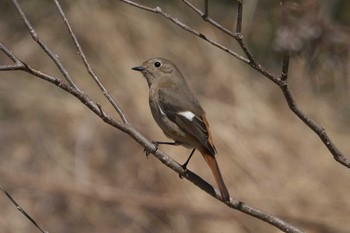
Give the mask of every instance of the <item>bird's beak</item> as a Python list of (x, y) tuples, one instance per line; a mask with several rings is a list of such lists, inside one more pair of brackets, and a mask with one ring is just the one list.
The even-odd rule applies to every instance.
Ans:
[(145, 70), (145, 67), (141, 66), (139, 66), (131, 68), (132, 70), (139, 71), (141, 72)]

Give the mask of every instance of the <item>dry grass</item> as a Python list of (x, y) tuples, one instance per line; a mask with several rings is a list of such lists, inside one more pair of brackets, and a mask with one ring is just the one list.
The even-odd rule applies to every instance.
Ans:
[[(228, 55), (189, 35), (159, 17), (118, 3), (103, 5), (92, 1), (88, 4), (82, 1), (67, 7), (67, 14), (96, 72), (124, 109), (131, 123), (151, 139), (165, 139), (150, 115), (146, 82), (141, 75), (129, 69), (150, 57), (161, 56), (172, 59), (184, 73), (206, 110), (212, 129), (216, 146), (219, 152), (218, 160), (230, 192), (236, 198), (274, 214), (310, 232), (328, 233), (333, 232), (349, 232), (350, 201), (349, 170), (335, 162), (317, 137), (289, 111), (278, 89), (262, 77)], [(106, 125), (78, 101), (49, 84), (20, 72), (2, 72), (0, 76), (0, 146), (1, 150), (0, 165), (1, 182), (22, 206), (49, 232), (246, 232), (280, 232), (266, 224), (235, 211), (230, 210), (172, 172), (152, 157), (147, 160), (139, 146), (126, 135)], [(324, 125), (344, 153), (350, 154), (349, 140), (350, 136), (343, 106), (337, 106), (336, 99), (314, 94), (303, 69), (305, 61), (301, 58), (294, 58), (291, 67), (292, 88), (300, 105), (315, 119)], [(58, 55), (83, 90), (102, 104), (104, 109), (110, 109), (100, 93), (83, 68), (56, 13), (44, 14), (45, 20), (37, 20), (35, 25), (43, 38)], [(18, 54), (21, 59), (40, 69), (58, 74), (51, 63), (31, 40), (19, 22), (16, 29), (4, 20), (0, 24), (4, 43)], [(0, 196), (0, 228), (4, 232), (36, 232), (35, 228), (20, 214), (4, 196)], [(203, 159), (197, 154), (188, 166), (213, 184), (213, 179)], [(194, 20), (187, 20), (210, 36), (228, 45), (234, 44), (215, 30)], [(178, 147), (161, 147), (181, 163), (190, 151)], [(0, 56), (0, 62), (4, 62), (4, 57)], [(41, 17), (39, 8), (37, 18)]]

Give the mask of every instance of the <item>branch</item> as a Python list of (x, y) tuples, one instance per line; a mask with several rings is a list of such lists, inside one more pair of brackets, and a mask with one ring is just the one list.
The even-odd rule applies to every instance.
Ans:
[[(344, 156), (342, 152), (340, 151), (329, 137), (326, 132), (324, 127), (321, 126), (317, 123), (311, 118), (307, 115), (298, 107), (294, 98), (292, 94), (287, 81), (285, 81), (278, 87), (280, 87), (288, 105), (292, 112), (300, 119), (313, 131), (317, 134), (323, 143), (331, 153), (336, 161), (348, 168), (350, 168), (350, 160)], [(283, 74), (280, 76), (283, 77)], [(287, 80), (287, 75), (286, 78)]]
[[(209, 39), (204, 35), (196, 31), (192, 28), (185, 24), (180, 22), (177, 18), (172, 17), (160, 9), (160, 7), (152, 8), (139, 4), (133, 2), (129, 0), (119, 0), (137, 8), (158, 14), (159, 14), (185, 30), (224, 51), (244, 62), (248, 64), (254, 69), (277, 85), (281, 90), (292, 112), (312, 130), (317, 134), (337, 162), (350, 169), (350, 161), (336, 146), (328, 136), (324, 128), (317, 123), (306, 114), (298, 107), (290, 90), (289, 89), (287, 80), (282, 80), (286, 77), (282, 74), (280, 78), (266, 69), (256, 61), (248, 49), (242, 35), (239, 33), (241, 29), (243, 10), (242, 0), (238, 0), (238, 8), (236, 34), (230, 31), (207, 16), (203, 18), (204, 14), (197, 8), (187, 0), (183, 0), (186, 4), (202, 17), (203, 19), (238, 41), (239, 45), (246, 55), (248, 59), (241, 56), (226, 47), (221, 45), (216, 42)], [(289, 62), (284, 62), (284, 66), (290, 63)]]
[(236, 40), (240, 45), (243, 51), (246, 55), (247, 56), (249, 61), (248, 64), (255, 68), (258, 66), (253, 56), (246, 45), (244, 40), (243, 39), (243, 35), (241, 34), (242, 24), (243, 9), (243, 5), (242, 1), (238, 1), (237, 20), (236, 28), (236, 32), (234, 33), (227, 29), (211, 18), (210, 18), (208, 14), (208, 11), (205, 7), (205, 13), (204, 13), (187, 0), (183, 0), (183, 2), (187, 5), (199, 15), (207, 22), (208, 22), (215, 27), (221, 31), (225, 33)]
[(68, 82), (71, 86), (78, 90), (79, 90), (75, 83), (74, 82), (71, 78), (68, 72), (64, 67), (60, 61), (57, 55), (52, 52), (44, 43), (40, 38), (31, 24), (24, 13), (17, 1), (18, 0), (12, 0), (13, 3), (20, 17), (24, 23), (30, 34), (35, 42), (37, 42), (39, 45), (46, 53), (55, 64)]
[(205, 12), (203, 16), (204, 19), (206, 20), (208, 18), (209, 14), (209, 5), (208, 0), (204, 0), (204, 4)]
[(122, 119), (123, 123), (128, 123), (128, 122), (125, 115), (119, 106), (114, 99), (109, 93), (97, 76), (93, 71), (88, 61), (87, 60), (85, 55), (81, 47), (79, 42), (76, 37), (69, 22), (64, 13), (58, 1), (59, 0), (54, 0), (56, 6), (59, 12), (59, 13), (65, 24), (77, 50), (79, 55), (81, 58), (88, 72), (93, 79), (101, 90), (104, 95), (114, 108)]
[(239, 33), (239, 35), (242, 31), (242, 24), (243, 8), (243, 0), (237, 0), (237, 4), (238, 4), (237, 8), (237, 12), (236, 27), (236, 33)]
[(289, 64), (290, 57), (290, 53), (289, 51), (285, 51), (283, 57), (282, 70), (280, 79), (283, 81), (286, 81), (288, 76)]
[(37, 228), (43, 233), (48, 233), (47, 231), (43, 230), (33, 218), (21, 207), (7, 191), (0, 185), (0, 189), (9, 199), (15, 206), (19, 212), (20, 211), (28, 220), (30, 220), (33, 224)]
[(180, 27), (186, 31), (204, 40), (218, 48), (233, 56), (242, 61), (248, 64), (249, 64), (250, 61), (246, 58), (238, 54), (226, 47), (222, 45), (217, 42), (210, 39), (206, 36), (183, 23), (176, 18), (172, 17), (161, 9), (160, 7), (151, 8), (131, 1), (129, 0), (119, 0), (130, 5), (138, 8), (143, 10), (158, 14), (174, 23), (176, 25)]
[(13, 52), (9, 50), (1, 43), (0, 44), (0, 50), (12, 60), (15, 64), (11, 65), (0, 65), (0, 71), (4, 71), (19, 70), (23, 69), (24, 67), (23, 63), (15, 56)]

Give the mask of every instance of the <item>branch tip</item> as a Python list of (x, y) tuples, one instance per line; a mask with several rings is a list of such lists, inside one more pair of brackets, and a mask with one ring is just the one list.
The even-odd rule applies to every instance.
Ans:
[(208, 0), (205, 0), (204, 3), (204, 10), (203, 19), (207, 21), (209, 17), (209, 4)]
[(242, 25), (243, 9), (243, 1), (239, 0), (237, 2), (238, 6), (237, 4), (237, 10), (236, 27), (236, 33), (241, 33), (242, 31)]
[(0, 189), (5, 195), (12, 203), (16, 208), (19, 211), (38, 229), (43, 233), (47, 233), (47, 231), (43, 230), (35, 220), (22, 208), (8, 192), (4, 189), (2, 185), (0, 185)]
[(289, 65), (290, 56), (290, 52), (289, 51), (285, 51), (283, 57), (282, 70), (281, 75), (281, 79), (282, 81), (286, 81), (288, 77)]

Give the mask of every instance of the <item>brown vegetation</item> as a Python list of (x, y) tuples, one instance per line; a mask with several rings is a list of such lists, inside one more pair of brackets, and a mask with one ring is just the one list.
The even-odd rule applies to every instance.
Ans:
[[(132, 123), (151, 140), (166, 139), (153, 120), (149, 111), (147, 85), (143, 77), (129, 69), (150, 57), (159, 56), (171, 58), (182, 71), (206, 110), (218, 152), (218, 160), (226, 183), (232, 196), (282, 218), (308, 232), (331, 233), (349, 233), (350, 199), (349, 170), (334, 161), (329, 152), (316, 135), (291, 113), (278, 89), (260, 75), (221, 51), (179, 29), (155, 15), (119, 3), (103, 3), (78, 1), (64, 8), (93, 68), (110, 92), (118, 101)], [(33, 217), (49, 232), (279, 232), (275, 228), (227, 208), (188, 182), (184, 181), (152, 157), (146, 159), (142, 148), (126, 135), (105, 124), (74, 98), (50, 84), (19, 72), (0, 72), (0, 182)], [(292, 90), (303, 109), (324, 127), (344, 154), (350, 154), (350, 141), (347, 94), (338, 95), (337, 88), (324, 90), (325, 85), (318, 91), (309, 71), (306, 56), (296, 56), (291, 59), (289, 78)], [(100, 102), (104, 109), (112, 111), (93, 81), (89, 78), (77, 55), (57, 13), (49, 5), (34, 1), (23, 5), (27, 10), (43, 40), (54, 50), (81, 88)], [(12, 49), (21, 59), (42, 70), (59, 74), (26, 32), (11, 6), (3, 6), (8, 11), (0, 21), (1, 41)], [(0, 196), (0, 228), (5, 232), (36, 232), (34, 226), (22, 216), (4, 196)], [(235, 43), (196, 18), (188, 17), (192, 12), (180, 4), (164, 6), (178, 15), (187, 15), (185, 19), (200, 31), (228, 46), (235, 47)], [(189, 165), (190, 169), (214, 184), (210, 171), (201, 156), (197, 153)], [(162, 149), (182, 164), (190, 151), (184, 148), (163, 146)], [(273, 66), (273, 53), (278, 53), (270, 49), (265, 62)], [(259, 14), (246, 25), (257, 24), (264, 19)], [(250, 32), (250, 37), (266, 39), (263, 35)], [(345, 75), (334, 69), (331, 74), (337, 77)], [(317, 73), (317, 80), (324, 80), (322, 75), (330, 72)], [(0, 63), (9, 61), (0, 53)], [(326, 56), (324, 64), (329, 63)]]

